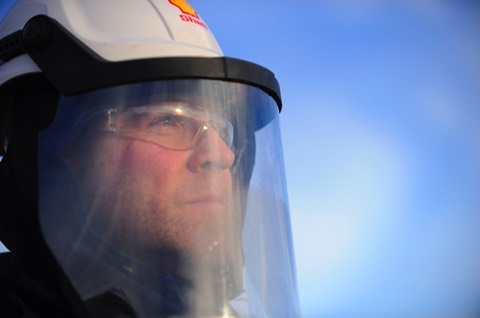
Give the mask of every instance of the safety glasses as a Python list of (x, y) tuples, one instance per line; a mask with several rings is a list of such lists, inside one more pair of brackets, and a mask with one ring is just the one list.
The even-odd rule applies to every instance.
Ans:
[(182, 104), (177, 105), (171, 104), (172, 105), (128, 107), (123, 109), (111, 108), (106, 110), (107, 122), (105, 130), (110, 132), (114, 132), (117, 136), (135, 139), (153, 143), (167, 148), (181, 150), (186, 149), (190, 149), (196, 146), (204, 133), (211, 129), (215, 131), (229, 148), (232, 148), (233, 138), (233, 126), (228, 120)]

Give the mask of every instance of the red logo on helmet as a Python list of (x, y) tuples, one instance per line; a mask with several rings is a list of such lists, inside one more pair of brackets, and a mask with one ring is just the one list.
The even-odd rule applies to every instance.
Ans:
[(190, 4), (188, 4), (186, 0), (169, 0), (170, 3), (175, 6), (179, 8), (182, 12), (182, 13), (187, 14), (196, 18), (199, 18), (197, 13), (196, 12)]

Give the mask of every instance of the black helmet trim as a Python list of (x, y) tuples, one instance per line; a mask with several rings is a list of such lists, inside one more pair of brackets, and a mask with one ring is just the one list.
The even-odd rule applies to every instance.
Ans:
[(280, 111), (282, 106), (279, 85), (273, 73), (262, 66), (242, 60), (224, 57), (174, 57), (152, 58), (113, 62), (105, 60), (79, 40), (55, 20), (45, 15), (37, 15), (28, 21), (23, 30), (11, 34), (0, 40), (0, 59), (4, 62), (14, 57), (26, 52), (58, 90), (65, 95), (73, 95), (94, 89), (136, 82), (164, 79), (193, 79), (198, 78), (231, 81), (252, 85), (261, 89), (274, 98)]

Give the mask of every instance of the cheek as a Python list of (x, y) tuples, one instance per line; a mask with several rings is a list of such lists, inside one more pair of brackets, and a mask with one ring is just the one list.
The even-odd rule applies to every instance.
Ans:
[(105, 183), (110, 184), (112, 189), (114, 189), (119, 186), (130, 187), (132, 191), (139, 190), (148, 190), (149, 187), (156, 185), (156, 190), (161, 191), (171, 186), (175, 185), (184, 173), (186, 164), (186, 158), (179, 152), (173, 152), (148, 143), (132, 140), (127, 142), (121, 139), (119, 143), (108, 143), (108, 146), (103, 148), (102, 155), (99, 159), (98, 172), (104, 179)]
[(110, 140), (98, 143), (97, 149), (101, 149), (96, 155), (91, 157), (87, 166), (88, 172), (80, 170), (78, 174), (82, 180), (82, 187), (90, 207), (90, 213), (95, 213), (99, 219), (104, 219), (103, 223), (111, 221), (126, 223), (148, 218), (152, 216), (154, 212), (166, 207), (165, 206), (180, 185), (183, 168), (181, 154), (175, 154), (175, 158), (163, 149), (150, 144), (133, 141), (117, 140)]

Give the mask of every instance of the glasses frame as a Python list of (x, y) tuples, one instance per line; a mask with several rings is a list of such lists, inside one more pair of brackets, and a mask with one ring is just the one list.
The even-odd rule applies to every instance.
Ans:
[[(109, 108), (104, 111), (107, 118), (107, 122), (104, 128), (105, 131), (115, 133), (117, 136), (139, 140), (152, 143), (168, 149), (181, 150), (191, 149), (197, 146), (203, 135), (212, 128), (218, 135), (229, 149), (232, 149), (234, 136), (234, 129), (231, 122), (220, 116), (211, 114), (189, 107), (167, 106), (136, 106), (138, 107), (120, 108)], [(199, 127), (189, 131), (184, 130), (180, 131), (187, 135), (179, 138), (180, 141), (185, 140), (191, 140), (186, 144), (175, 145), (175, 141), (171, 143), (160, 140), (175, 136), (162, 135), (154, 132), (156, 125), (149, 125), (124, 129), (118, 125), (118, 120), (117, 115), (129, 113), (128, 112), (135, 114), (144, 114), (158, 112), (156, 113), (163, 114), (167, 117), (172, 116), (183, 120), (187, 119), (196, 124), (182, 126), (178, 123), (176, 127), (184, 128)], [(149, 127), (153, 127), (149, 133)], [(200, 118), (207, 117), (204, 119)]]

